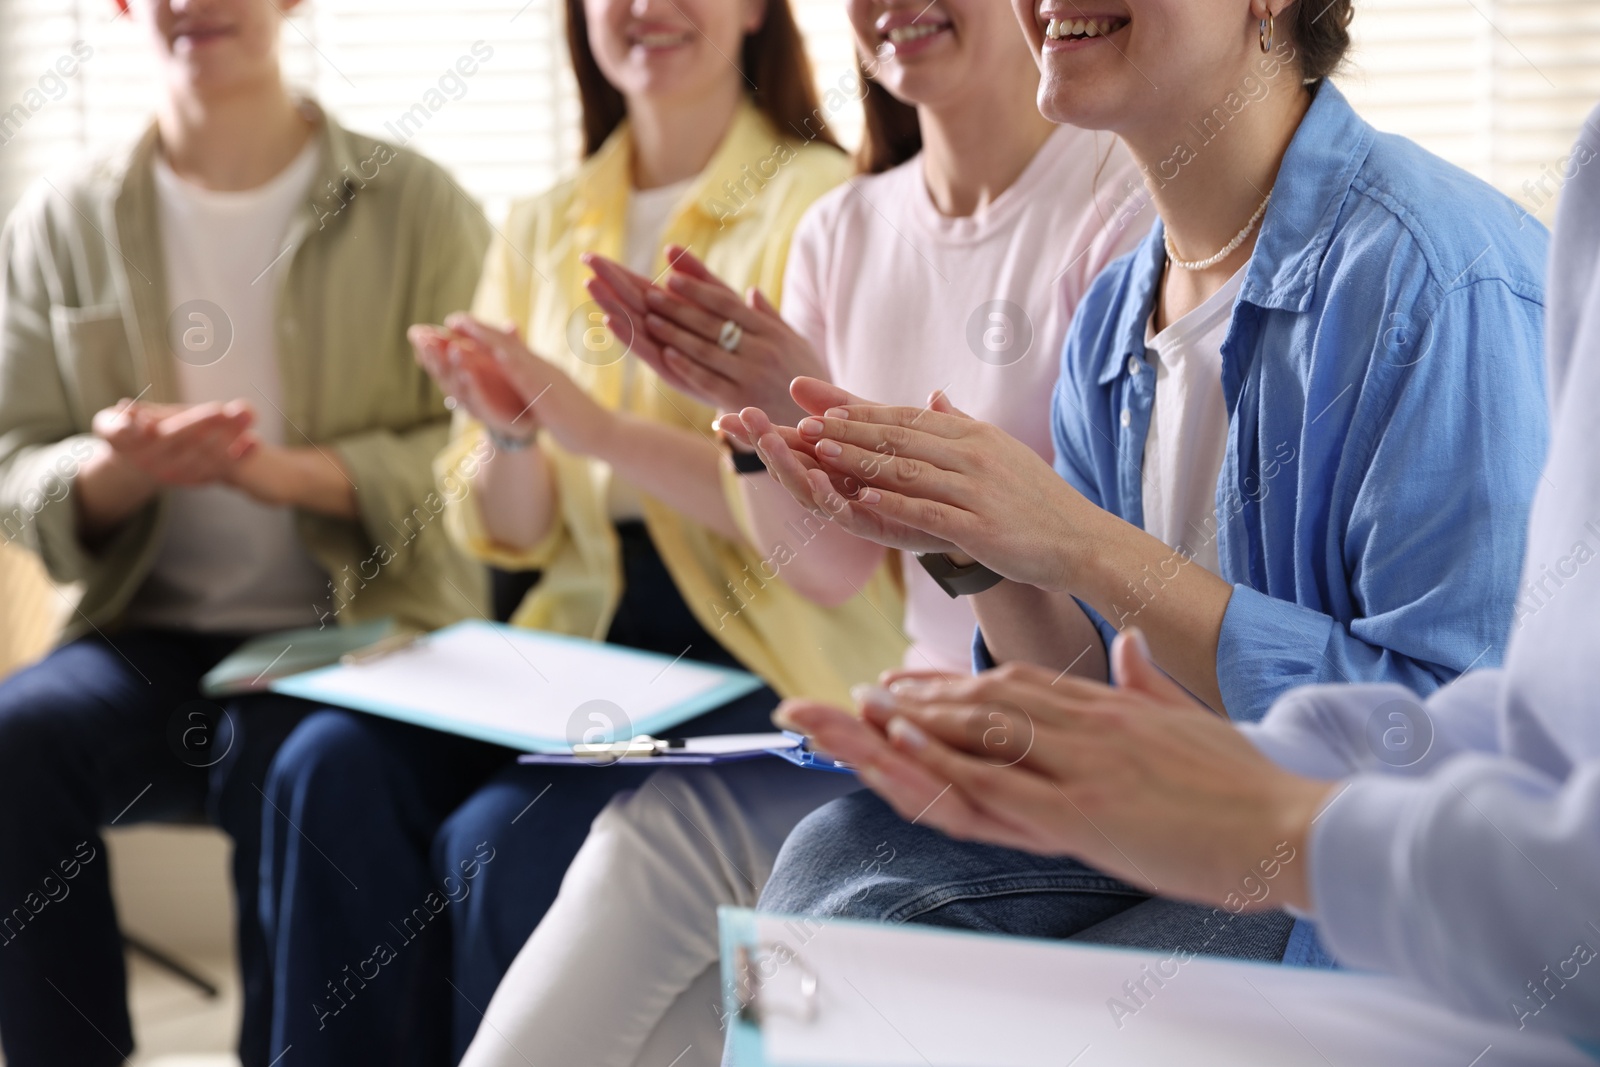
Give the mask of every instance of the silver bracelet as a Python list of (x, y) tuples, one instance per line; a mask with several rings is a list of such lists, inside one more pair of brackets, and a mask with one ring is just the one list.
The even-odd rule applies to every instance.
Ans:
[(526, 438), (508, 437), (501, 434), (494, 429), (486, 426), (487, 435), (497, 450), (512, 453), (527, 450), (533, 443), (536, 438), (536, 434)]

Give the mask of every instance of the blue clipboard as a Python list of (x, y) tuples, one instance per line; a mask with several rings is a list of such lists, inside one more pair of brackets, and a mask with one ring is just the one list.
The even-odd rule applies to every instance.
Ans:
[[(782, 735), (788, 743), (781, 746), (745, 749), (731, 752), (710, 752), (682, 751), (661, 747), (647, 753), (624, 755), (627, 746), (598, 746), (599, 750), (589, 755), (581, 755), (570, 751), (531, 753), (520, 756), (519, 763), (533, 765), (575, 765), (608, 766), (619, 764), (635, 767), (696, 766), (720, 765), (769, 758), (779, 758), (806, 769), (854, 775), (853, 768), (812, 750), (806, 737), (786, 730)], [(688, 744), (720, 740), (715, 736), (688, 739)], [(634, 742), (654, 742), (657, 746), (666, 744), (649, 737), (634, 738)]]

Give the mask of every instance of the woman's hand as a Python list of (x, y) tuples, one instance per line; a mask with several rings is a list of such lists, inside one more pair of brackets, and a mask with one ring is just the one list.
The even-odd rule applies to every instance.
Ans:
[[(856, 502), (865, 484), (865, 471), (853, 472), (836, 465), (824, 467), (819, 464), (812, 447), (795, 429), (774, 425), (766, 412), (757, 408), (747, 408), (735, 415), (723, 415), (716, 426), (745, 447), (754, 448), (773, 477), (805, 509), (824, 512), (842, 529), (858, 537), (892, 549), (921, 553), (957, 551), (953, 544)], [(821, 412), (839, 404), (867, 402), (818, 379), (800, 378), (794, 384), (793, 398), (802, 411)]]
[(455, 331), (435, 325), (419, 324), (411, 327), (408, 334), (418, 362), (436, 383), (451, 403), (463, 406), (470, 416), (502, 438), (531, 441), (539, 429), (539, 423), (532, 403), (492, 361), (465, 358)]
[(98, 411), (91, 422), (95, 434), (109, 444), (116, 457), (156, 487), (196, 487), (223, 482), (234, 465), (260, 443), (251, 431), (256, 415), (249, 402), (237, 401), (183, 405), (129, 401)]
[(503, 436), (530, 439), (541, 425), (568, 451), (583, 455), (595, 454), (608, 435), (614, 417), (554, 364), (530, 352), (513, 326), (498, 330), (462, 312), (449, 317), (443, 330), (436, 327), (413, 327), (411, 335), (421, 363), (448, 394), (466, 404), (471, 415)]
[[(821, 361), (810, 345), (785, 323), (778, 312), (758, 290), (750, 289), (743, 299), (684, 248), (670, 245), (666, 252), (671, 268), (661, 287), (600, 256), (586, 256), (583, 261), (597, 273), (588, 290), (606, 313), (613, 332), (672, 386), (725, 412), (758, 406), (780, 423), (792, 424), (805, 414), (790, 397), (789, 384), (798, 376), (818, 377), (826, 373)], [(733, 321), (743, 331), (735, 351), (729, 352), (720, 343), (723, 325)]]
[(1304, 855), (1310, 824), (1336, 787), (1290, 774), (1268, 760), (1234, 726), (1204, 709), (1155, 667), (1135, 631), (1119, 638), (1113, 649), (1117, 689), (1025, 665), (1011, 665), (954, 683), (910, 679), (864, 694), (863, 719), (816, 702), (786, 701), (777, 721), (812, 736), (819, 747), (858, 768), (864, 781), (906, 818), (931, 824), (956, 837), (1051, 855), (1069, 855), (1161, 895), (1222, 905), (1234, 911), (1285, 905), (1309, 907)]
[[(1082, 562), (1092, 557), (1097, 537), (1116, 536), (1109, 528), (1110, 516), (1084, 499), (1029, 447), (993, 425), (970, 418), (955, 408), (942, 393), (935, 393), (925, 408), (881, 406), (849, 401), (803, 419), (797, 426), (801, 440), (810, 446), (819, 468), (830, 475), (855, 477), (866, 486), (854, 498), (852, 507), (955, 548), (1007, 578), (1051, 591), (1071, 591)], [(795, 382), (796, 397), (828, 386), (803, 379)]]

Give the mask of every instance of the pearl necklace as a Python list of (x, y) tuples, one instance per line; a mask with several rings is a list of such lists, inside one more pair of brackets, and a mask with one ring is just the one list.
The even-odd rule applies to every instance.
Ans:
[(1170, 262), (1181, 269), (1192, 272), (1203, 271), (1222, 261), (1239, 248), (1263, 217), (1271, 200), (1272, 193), (1270, 190), (1244, 227), (1230, 242), (1214, 255), (1202, 260), (1186, 261), (1179, 257), (1172, 241), (1169, 231), (1164, 230), (1163, 234), (1166, 253)]

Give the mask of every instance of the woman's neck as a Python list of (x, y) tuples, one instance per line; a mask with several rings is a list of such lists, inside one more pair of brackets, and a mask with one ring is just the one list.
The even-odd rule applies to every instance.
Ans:
[(949, 106), (922, 106), (918, 110), (923, 142), (922, 166), (925, 184), (938, 212), (948, 217), (970, 217), (989, 205), (1017, 180), (1056, 128), (1037, 111), (1031, 92), (1025, 97), (1012, 85), (1000, 85), (1005, 92), (975, 96)]
[(633, 153), (633, 186), (642, 190), (655, 189), (689, 179), (703, 171), (727, 134), (743, 96), (740, 82), (732, 79), (693, 104), (647, 98), (629, 99), (628, 111)]
[[(1291, 70), (1285, 69), (1284, 76), (1269, 83), (1270, 91), (1258, 100), (1249, 101), (1235, 114), (1219, 109), (1229, 119), (1220, 129), (1214, 112), (1204, 112), (1176, 123), (1164, 122), (1159, 130), (1122, 133), (1129, 149), (1145, 173), (1152, 196), (1177, 256), (1190, 261), (1206, 260), (1228, 245), (1251, 219), (1275, 185), (1282, 159), (1312, 100)], [(1216, 280), (1214, 291), (1249, 258), (1259, 231), (1259, 224), (1236, 250), (1207, 269), (1199, 272), (1174, 270), (1173, 274), (1208, 275)]]
[(201, 187), (219, 191), (237, 191), (257, 188), (281, 172), (303, 149), (312, 132), (314, 124), (301, 111), (278, 78), (225, 93), (204, 95), (176, 90), (166, 100), (157, 117), (163, 156), (176, 173)]

